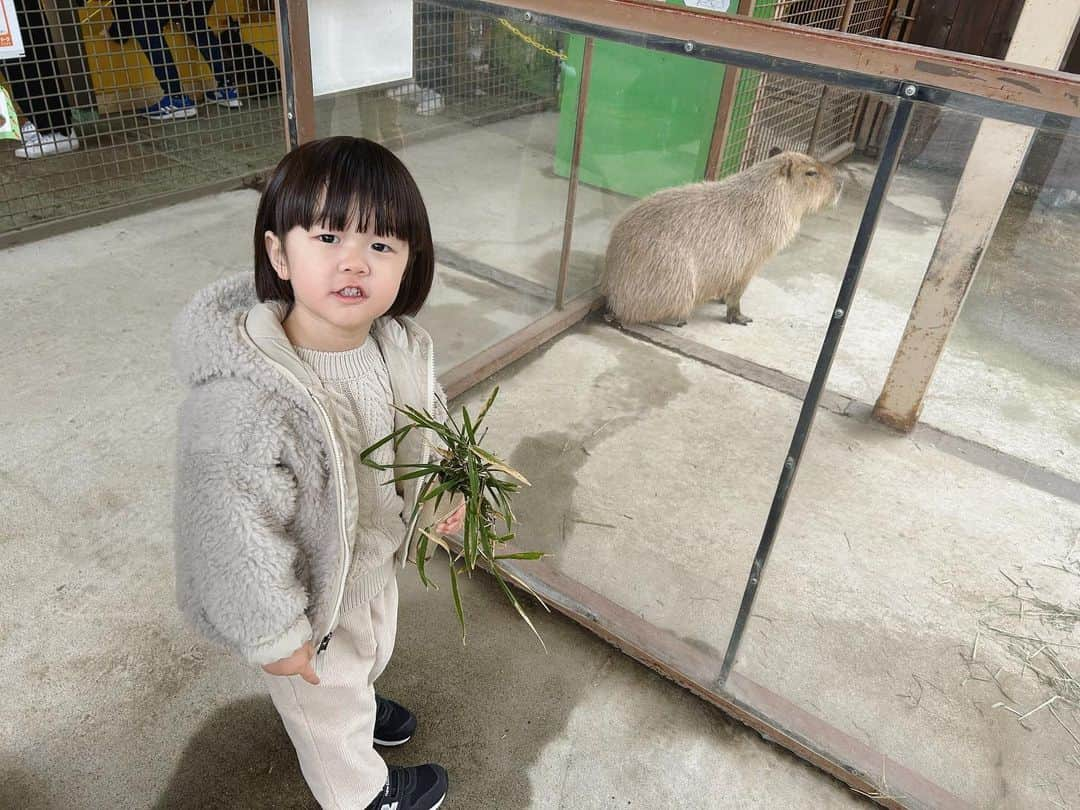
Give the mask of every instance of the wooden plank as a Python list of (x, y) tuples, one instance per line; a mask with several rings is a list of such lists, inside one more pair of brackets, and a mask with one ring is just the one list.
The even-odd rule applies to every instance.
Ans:
[[(730, 133), (732, 119), (732, 114), (740, 72), (738, 67), (727, 65), (724, 73), (704, 174), (705, 180), (717, 180)], [(748, 16), (753, 6), (753, 0), (739, 0), (735, 14)]]
[[(950, 53), (915, 45), (738, 16), (711, 13), (691, 8), (629, 0), (558, 0), (517, 0), (505, 4), (538, 14), (549, 14), (600, 26), (694, 42), (756, 54), (808, 62), (826, 68), (850, 71), (884, 79), (912, 82), (1072, 116), (1080, 115), (1080, 78), (1052, 70), (969, 55)], [(1059, 28), (1063, 25), (1061, 18), (1053, 24)]]
[(911, 30), (910, 41), (936, 48), (946, 48), (956, 12), (959, 0), (924, 0)]
[(977, 2), (965, 1), (957, 9), (945, 49), (961, 53), (986, 55), (984, 46), (996, 8), (997, 0), (981, 0)]
[(591, 71), (594, 41), (590, 36), (585, 39), (579, 84), (570, 172), (564, 216), (564, 229), (561, 247), (555, 303), (557, 309), (564, 309), (570, 261), (579, 176), (580, 160), (587, 119), (588, 100), (591, 81)]

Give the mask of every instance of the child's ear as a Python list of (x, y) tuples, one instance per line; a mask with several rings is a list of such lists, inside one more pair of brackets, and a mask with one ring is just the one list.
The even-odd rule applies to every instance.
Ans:
[(281, 239), (271, 230), (267, 230), (264, 234), (264, 244), (267, 255), (277, 275), (283, 280), (289, 280), (288, 268), (283, 244)]

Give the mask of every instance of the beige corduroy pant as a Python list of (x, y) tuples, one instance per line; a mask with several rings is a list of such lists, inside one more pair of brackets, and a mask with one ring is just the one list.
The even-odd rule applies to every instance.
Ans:
[(314, 666), (321, 683), (312, 686), (299, 676), (282, 677), (265, 674), (271, 697), (297, 753), (301, 770), (312, 793), (324, 810), (363, 810), (383, 788), (387, 778), (387, 766), (372, 745), (376, 711), (374, 683), (387, 665), (395, 643), (398, 603), (398, 590), (395, 577), (391, 578), (381, 592), (369, 601), (357, 604), (344, 603), (340, 620), (325, 651), (316, 657)]

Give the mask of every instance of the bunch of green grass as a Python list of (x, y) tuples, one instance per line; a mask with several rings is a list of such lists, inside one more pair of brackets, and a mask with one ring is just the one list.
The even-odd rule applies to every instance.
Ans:
[[(499, 548), (514, 539), (514, 516), (510, 503), (511, 497), (529, 483), (523, 475), (480, 446), (488, 432), (478, 433), (498, 393), (497, 386), (492, 392), (475, 420), (462, 407), (459, 422), (449, 412), (445, 424), (426, 411), (408, 407), (397, 407), (410, 422), (364, 450), (360, 457), (364, 464), (378, 470), (392, 469), (394, 465), (384, 465), (373, 460), (374, 451), (393, 441), (395, 451), (409, 433), (417, 429), (430, 431), (443, 445), (433, 442), (434, 459), (426, 464), (399, 465), (397, 469), (407, 470), (393, 479), (395, 483), (418, 478), (424, 478), (407, 530), (408, 543), (418, 533), (416, 556), (419, 575), (424, 586), (438, 588), (427, 575), (426, 566), (432, 545), (443, 549), (449, 557), (449, 574), (453, 599), (464, 642), (466, 631), (458, 580), (461, 571), (471, 575), (479, 564), (490, 571), (509, 601), (543, 645), (543, 640), (507, 583), (508, 578), (528, 592), (547, 610), (546, 604), (521, 580), (499, 565), (502, 560), (538, 560), (545, 555), (541, 552), (499, 553)], [(446, 516), (438, 517), (432, 526), (418, 526), (423, 505), (434, 500), (434, 514), (439, 515), (439, 508), (444, 501), (450, 503), (455, 493), (464, 496), (465, 512), (461, 551), (455, 552), (445, 538), (435, 531), (435, 525)]]

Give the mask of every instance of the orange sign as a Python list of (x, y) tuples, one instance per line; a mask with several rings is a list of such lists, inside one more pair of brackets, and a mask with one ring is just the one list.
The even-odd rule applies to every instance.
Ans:
[(21, 34), (14, 8), (13, 0), (0, 0), (0, 60), (24, 56), (24, 51)]

